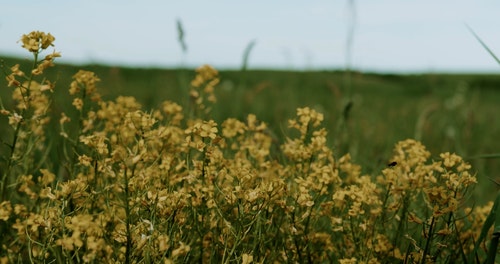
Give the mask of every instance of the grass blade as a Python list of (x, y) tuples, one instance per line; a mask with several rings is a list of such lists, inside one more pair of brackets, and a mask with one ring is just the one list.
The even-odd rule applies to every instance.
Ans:
[[(497, 215), (497, 210), (498, 206), (500, 203), (500, 193), (499, 193), (496, 198), (493, 206), (489, 214), (486, 219), (481, 231), (480, 235), (475, 244), (474, 249), (472, 253), (472, 255), (470, 259), (473, 259), (477, 254), (477, 252), (481, 244), (485, 239), (487, 235), (490, 228), (494, 225), (495, 225), (495, 232), (499, 231), (500, 225), (500, 219), (496, 219), (500, 217), (500, 216)], [(493, 257), (493, 262), (496, 254), (496, 249), (492, 251), (490, 247), (490, 249), (488, 253), (487, 262), (492, 257)]]
[(181, 47), (183, 53), (186, 53), (188, 48), (184, 38), (185, 34), (182, 23), (180, 19), (177, 19), (176, 23), (178, 36), (178, 41)]
[(471, 27), (466, 24), (466, 25), (469, 30), (480, 43), (483, 47), (496, 61), (500, 66), (500, 60), (493, 52), (482, 40), (474, 31)]
[(253, 39), (252, 41), (248, 43), (247, 47), (245, 49), (243, 56), (243, 60), (241, 70), (245, 72), (248, 66), (248, 62), (250, 54), (252, 50), (256, 43), (255, 39), (254, 41)]
[[(500, 238), (500, 214), (496, 214), (496, 219), (493, 233), (488, 252), (486, 263), (495, 263), (495, 259), (499, 242)], [(498, 197), (497, 200), (498, 202)]]

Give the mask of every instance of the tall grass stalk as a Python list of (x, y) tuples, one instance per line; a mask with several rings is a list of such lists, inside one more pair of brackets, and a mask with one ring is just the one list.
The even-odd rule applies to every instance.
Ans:
[(489, 54), (500, 66), (500, 60), (495, 54), (487, 45), (475, 32), (470, 26), (466, 24), (466, 26), (468, 29), (473, 35), (476, 39)]

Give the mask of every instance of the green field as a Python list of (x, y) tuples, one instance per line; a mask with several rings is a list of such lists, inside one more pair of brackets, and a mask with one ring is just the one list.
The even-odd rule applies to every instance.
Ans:
[[(497, 158), (479, 158), (479, 156), (500, 153), (500, 119), (498, 115), (500, 108), (500, 74), (447, 74), (443, 73), (421, 74), (383, 74), (354, 72), (349, 75), (342, 71), (307, 71), (248, 70), (243, 72), (238, 70), (220, 70), (221, 83), (215, 91), (218, 101), (212, 112), (212, 118), (219, 123), (229, 117), (243, 119), (251, 112), (261, 120), (265, 121), (276, 138), (281, 139), (286, 134), (287, 120), (295, 116), (296, 108), (310, 106), (325, 115), (324, 125), (329, 129), (328, 142), (339, 156), (349, 152), (354, 161), (362, 165), (366, 173), (372, 174), (384, 167), (392, 153), (393, 144), (408, 138), (419, 139), (432, 153), (455, 152), (471, 163), (478, 175), (482, 195), (492, 194), (486, 197), (478, 197), (481, 201), (492, 199), (497, 188), (488, 178), (500, 181), (500, 164)], [(142, 104), (145, 110), (157, 108), (164, 100), (172, 100), (184, 106), (189, 100), (190, 81), (195, 75), (194, 69), (129, 68), (94, 65), (75, 66), (69, 65), (58, 65), (45, 71), (48, 80), (56, 80), (55, 105), (65, 109), (71, 106), (67, 91), (72, 76), (80, 69), (94, 71), (101, 80), (98, 87), (104, 99), (113, 99), (120, 95), (133, 96)], [(5, 66), (24, 62), (20, 59), (4, 58)], [(345, 120), (343, 114), (348, 101), (353, 103)], [(9, 89), (1, 89), (0, 96), (8, 99)]]
[(500, 220), (495, 220), (500, 199), (496, 194), (500, 180), (500, 120), (497, 116), (500, 109), (500, 76), (495, 74), (383, 74), (337, 71), (215, 70), (209, 66), (193, 69), (143, 69), (92, 65), (47, 67), (54, 57), (39, 60), (38, 56), (54, 39), (42, 32), (33, 32), (22, 37), (23, 46), (32, 53), (35, 61), (6, 58), (2, 61), (4, 76), (0, 91), (0, 263), (330, 263), (452, 263), (493, 262), (496, 255)]

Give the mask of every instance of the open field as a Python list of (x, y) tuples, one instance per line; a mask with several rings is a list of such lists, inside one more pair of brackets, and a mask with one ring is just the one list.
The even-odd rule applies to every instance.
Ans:
[[(299, 72), (264, 70), (244, 71), (222, 71), (220, 73), (221, 82), (215, 91), (218, 101), (212, 112), (212, 118), (219, 123), (229, 117), (244, 118), (251, 112), (267, 124), (274, 135), (279, 139), (283, 138), (287, 125), (287, 120), (295, 115), (296, 108), (309, 106), (323, 113), (325, 117), (324, 125), (329, 129), (328, 144), (334, 148), (338, 156), (349, 152), (355, 161), (363, 166), (367, 174), (382, 169), (391, 155), (393, 145), (400, 140), (411, 138), (419, 139), (432, 153), (455, 152), (472, 164), (480, 179), (481, 193), (493, 195), (477, 199), (491, 200), (497, 189), (487, 177), (500, 181), (500, 163), (498, 159), (476, 158), (478, 156), (500, 152), (500, 120), (498, 116), (500, 109), (500, 75), (486, 74), (418, 74), (404, 75), (390, 74), (352, 73), (350, 86), (344, 71)], [(67, 92), (72, 75), (80, 69), (94, 71), (101, 80), (99, 87), (104, 99), (113, 99), (120, 95), (133, 96), (147, 109), (154, 109), (167, 99), (185, 105), (189, 99), (189, 84), (194, 75), (194, 70), (121, 68), (95, 65), (81, 66), (59, 65), (55, 68), (48, 69), (46, 75), (48, 79), (57, 81), (55, 107), (67, 108), (71, 105)], [(353, 102), (346, 124), (343, 118), (344, 108), (349, 101)], [(18, 59), (4, 59), (6, 66), (23, 62)], [(7, 99), (8, 90), (1, 89), (0, 96)]]
[(137, 69), (97, 66), (52, 65), (58, 54), (41, 55), (54, 39), (49, 33), (33, 32), (22, 37), (23, 46), (33, 55), (32, 62), (4, 58), (0, 113), (0, 263), (255, 263), (480, 263), (494, 263), (500, 231), (497, 213), (500, 200), (495, 194), (498, 188), (493, 182), (500, 179), (499, 152), (500, 120), (498, 116), (500, 97), (500, 77), (496, 75), (460, 75), (438, 74), (404, 75), (335, 72), (247, 71), (218, 71), (206, 64), (194, 70)]

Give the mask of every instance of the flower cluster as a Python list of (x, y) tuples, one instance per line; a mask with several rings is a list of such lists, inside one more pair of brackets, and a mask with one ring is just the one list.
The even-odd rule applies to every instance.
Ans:
[(190, 95), (192, 111), (199, 114), (208, 114), (211, 110), (210, 104), (216, 103), (215, 88), (219, 83), (221, 81), (218, 77), (218, 71), (209, 65), (204, 65), (196, 69), (197, 74), (191, 83), (192, 88), (189, 93)]
[(53, 46), (54, 36), (38, 31), (35, 31), (21, 37), (22, 46), (31, 52), (34, 60), (31, 70), (27, 71), (22, 70), (19, 64), (10, 67), (10, 72), (5, 72), (8, 87), (12, 87), (12, 100), (14, 106), (7, 110), (0, 99), (0, 114), (7, 116), (8, 123), (3, 126), (5, 130), (12, 129), (11, 138), (7, 141), (2, 140), (2, 146), (0, 150), (6, 155), (1, 159), (5, 161), (5, 167), (1, 170), (0, 181), (0, 197), (5, 200), (8, 196), (8, 186), (14, 185), (18, 178), (22, 179), (24, 175), (30, 175), (35, 168), (39, 168), (39, 163), (50, 150), (46, 134), (51, 119), (50, 110), (52, 103), (52, 94), (54, 87), (54, 83), (41, 76), (45, 69), (54, 65), (53, 61), (61, 55), (56, 52), (46, 55), (44, 59), (40, 59), (41, 53), (50, 46)]
[(21, 37), (22, 47), (26, 49), (31, 52), (36, 53), (40, 51), (40, 50), (44, 50), (48, 48), (49, 46), (53, 46), (53, 42), (55, 41), (54, 35), (53, 37), (50, 33), (47, 33), (39, 31), (34, 31), (28, 34), (25, 34)]

